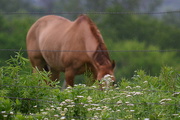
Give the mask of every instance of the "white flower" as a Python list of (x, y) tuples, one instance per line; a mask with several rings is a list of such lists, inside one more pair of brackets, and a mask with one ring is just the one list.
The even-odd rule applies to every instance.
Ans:
[(61, 107), (57, 107), (57, 110), (61, 110)]
[(174, 116), (178, 116), (180, 114), (171, 114)]
[(84, 98), (84, 96), (77, 96), (77, 98)]
[(37, 108), (37, 105), (34, 105), (36, 106), (32, 106), (35, 108)]
[(102, 106), (103, 109), (106, 110), (109, 108), (106, 106)]
[(139, 92), (135, 92), (132, 94), (137, 95), (142, 95), (144, 93)]
[(3, 115), (3, 117), (7, 117), (9, 115)]
[(64, 101), (60, 103), (60, 106), (66, 105), (66, 102)]
[(63, 117), (60, 118), (60, 120), (65, 120), (67, 118), (63, 116)]
[(116, 112), (121, 112), (121, 110), (116, 110)]
[(169, 98), (167, 99), (162, 99), (160, 102), (160, 103), (168, 101), (169, 101), (173, 100)]
[(112, 82), (114, 82), (112, 78), (115, 76), (107, 74), (101, 79), (102, 84), (105, 84), (107, 88), (109, 87)]
[(74, 100), (66, 99), (65, 102), (69, 102), (68, 103), (73, 101)]
[(66, 107), (72, 108), (76, 105), (69, 105)]
[(134, 104), (127, 104), (127, 106), (134, 106)]
[(48, 113), (46, 112), (42, 112), (43, 115), (46, 115)]
[(97, 86), (90, 86), (93, 88), (97, 88)]
[(134, 112), (136, 110), (130, 110), (130, 112)]
[(100, 111), (103, 110), (99, 107), (95, 109), (98, 111)]
[(132, 89), (132, 87), (131, 86), (127, 86), (126, 89)]
[(54, 117), (58, 117), (60, 116), (56, 114), (55, 116), (54, 114)]
[(86, 110), (90, 111), (93, 109), (89, 108)]
[(54, 108), (54, 106), (52, 105), (49, 107)]
[(145, 84), (149, 82), (147, 81), (142, 82)]
[(176, 96), (180, 94), (180, 92), (176, 92), (172, 94), (172, 96)]
[(88, 96), (87, 99), (90, 100), (93, 98), (90, 96)]
[(150, 120), (150, 118), (146, 118), (143, 120)]
[(116, 103), (118, 104), (122, 104), (122, 101), (120, 100)]
[(131, 95), (126, 95), (126, 97), (131, 97)]
[(6, 113), (6, 111), (1, 111), (2, 114)]
[(134, 88), (141, 88), (141, 86), (137, 86)]
[(99, 106), (99, 104), (90, 104), (93, 106)]
[(11, 112), (9, 113), (12, 115), (15, 113)]

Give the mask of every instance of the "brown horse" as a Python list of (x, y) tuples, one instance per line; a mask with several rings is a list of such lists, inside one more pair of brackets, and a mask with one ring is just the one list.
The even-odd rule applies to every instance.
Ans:
[[(60, 72), (65, 72), (66, 88), (68, 85), (73, 86), (74, 84), (74, 79), (75, 75), (82, 74), (86, 71), (87, 67), (92, 72), (95, 80), (100, 80), (107, 74), (114, 76), (114, 72), (115, 62), (110, 60), (108, 52), (102, 37), (99, 31), (96, 26), (86, 15), (82, 15), (78, 17), (75, 21), (71, 21), (62, 17), (53, 15), (49, 15), (41, 18), (34, 23), (30, 29), (27, 35), (26, 41), (28, 56), (33, 67), (38, 69), (39, 70), (45, 70), (51, 72), (51, 80), (55, 81), (59, 79)], [(111, 79), (115, 80), (114, 77)]]

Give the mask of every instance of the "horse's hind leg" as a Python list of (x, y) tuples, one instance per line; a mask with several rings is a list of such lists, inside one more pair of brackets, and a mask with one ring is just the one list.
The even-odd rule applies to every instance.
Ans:
[(50, 79), (53, 81), (58, 81), (60, 76), (60, 72), (56, 70), (50, 69), (51, 73)]

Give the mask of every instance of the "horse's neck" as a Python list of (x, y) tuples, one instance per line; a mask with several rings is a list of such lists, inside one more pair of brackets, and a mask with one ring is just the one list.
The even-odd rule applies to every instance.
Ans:
[(95, 61), (96, 62), (100, 65), (105, 65), (110, 64), (110, 60), (108, 52), (104, 44), (102, 44), (98, 46), (96, 51), (93, 56), (93, 57)]

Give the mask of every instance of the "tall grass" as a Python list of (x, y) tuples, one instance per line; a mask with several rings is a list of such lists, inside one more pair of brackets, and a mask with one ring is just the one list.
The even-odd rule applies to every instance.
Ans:
[[(31, 73), (31, 69), (29, 63), (27, 59), (23, 57), (21, 53), (17, 53), (16, 56), (7, 61), (7, 65), (0, 68), (0, 119), (5, 120), (25, 120), (23, 119), (38, 120), (36, 119), (42, 120), (75, 119), (90, 120), (97, 119), (101, 120), (110, 119), (156, 119), (169, 119), (178, 120), (180, 117), (180, 72), (175, 70), (169, 66), (162, 67), (161, 72), (159, 76), (151, 76), (146, 74), (143, 70), (139, 70), (135, 71), (134, 76), (129, 80), (125, 79), (121, 79), (119, 83), (113, 88), (107, 89), (103, 91), (98, 89), (100, 88), (96, 82), (91, 86), (87, 86), (83, 84), (78, 84), (73, 88), (69, 87), (62, 91), (58, 85), (54, 87), (47, 86), (44, 80), (49, 80), (48, 76), (51, 73), (46, 73), (45, 71), (36, 73)], [(56, 85), (57, 83), (53, 83)]]

